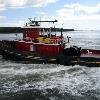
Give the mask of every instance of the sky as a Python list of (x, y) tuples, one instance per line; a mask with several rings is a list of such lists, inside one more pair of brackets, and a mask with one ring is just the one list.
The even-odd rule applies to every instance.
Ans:
[(14, 27), (12, 26), (22, 27), (28, 20), (28, 18), (33, 18), (34, 20), (34, 16), (38, 21), (40, 19), (45, 20), (45, 19), (49, 20), (53, 20), (57, 19), (58, 20), (58, 24), (57, 22), (56, 27), (71, 28), (72, 30), (72, 28), (76, 30), (100, 30), (100, 0), (0, 0), (0, 26), (6, 27), (10, 26)]

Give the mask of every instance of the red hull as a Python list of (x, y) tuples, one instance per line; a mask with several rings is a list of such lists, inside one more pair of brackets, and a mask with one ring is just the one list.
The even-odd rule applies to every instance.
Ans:
[(48, 44), (40, 43), (36, 43), (21, 41), (17, 41), (16, 44), (16, 49), (20, 50), (21, 51), (32, 51), (32, 47), (33, 49), (33, 50), (37, 55), (42, 56), (53, 57), (57, 57), (62, 51), (63, 53), (64, 46), (63, 45), (55, 44)]
[(81, 55), (82, 56), (87, 56), (96, 57), (100, 57), (100, 50), (87, 49), (83, 49)]
[(33, 45), (33, 43), (31, 42), (20, 41), (16, 41), (16, 49), (20, 50), (21, 51), (31, 51), (31, 45)]
[(35, 44), (36, 49), (36, 53), (40, 55), (41, 56), (53, 57), (57, 57), (62, 51), (63, 53), (64, 46), (63, 45), (53, 44)]

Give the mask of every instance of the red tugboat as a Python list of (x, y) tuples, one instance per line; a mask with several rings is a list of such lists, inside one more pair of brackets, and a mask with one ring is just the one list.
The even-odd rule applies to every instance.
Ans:
[(87, 65), (93, 65), (100, 66), (100, 50), (94, 50), (82, 49), (81, 51), (81, 48), (76, 46), (69, 46), (69, 37), (67, 37), (67, 43), (64, 39), (62, 32), (63, 31), (61, 27), (61, 34), (60, 36), (56, 36), (55, 27), (53, 29), (52, 27), (48, 28), (43, 28), (41, 27), (41, 23), (53, 23), (53, 24), (57, 22), (57, 20), (51, 21), (46, 20), (42, 21), (33, 20), (29, 19), (31, 21), (28, 23), (26, 23), (24, 27), (22, 27), (23, 38), (22, 40), (8, 41), (6, 40), (0, 41), (0, 51), (3, 56), (10, 59), (15, 60), (27, 60), (36, 63), (45, 63), (43, 62), (51, 63), (49, 62), (54, 63), (66, 65), (76, 64)]
[(52, 33), (52, 29), (54, 28), (50, 28), (47, 30), (43, 29), (45, 28), (40, 27), (40, 23), (43, 22), (41, 23), (48, 22), (53, 23), (57, 22), (57, 20), (53, 21), (34, 21), (36, 20), (32, 21), (31, 18), (29, 24), (27, 22), (26, 24), (23, 28), (22, 26), (23, 38), (23, 40), (21, 41), (16, 41), (16, 48), (21, 51), (31, 51), (35, 52), (38, 56), (45, 57), (43, 56), (48, 57), (54, 57), (58, 56), (58, 54), (62, 52), (65, 46), (64, 43), (64, 38), (61, 34), (61, 36), (57, 36), (50, 33)]
[[(67, 64), (72, 61), (72, 57), (73, 59), (74, 57), (76, 61), (77, 60), (76, 58), (79, 57), (81, 54), (81, 49), (75, 46), (71, 47), (69, 47), (69, 43), (66, 43), (64, 40), (64, 38), (62, 32), (62, 27), (61, 30), (61, 34), (60, 36), (56, 36), (55, 27), (53, 29), (52, 27), (48, 28), (43, 28), (39, 25), (42, 23), (53, 23), (53, 24), (57, 22), (57, 20), (51, 21), (38, 21), (29, 19), (30, 21), (31, 22), (27, 23), (26, 24), (23, 28), (22, 26), (23, 39), (21, 40), (10, 41), (6, 41), (4, 40), (0, 42), (1, 44), (1, 51), (4, 51), (1, 54), (5, 56), (7, 55), (7, 58), (11, 57), (11, 59), (15, 59), (19, 60), (20, 59), (22, 60), (27, 58), (27, 60), (30, 60), (30, 58), (33, 58), (31, 59), (34, 63), (36, 61), (35, 57), (40, 58), (37, 60), (43, 59), (47, 62), (52, 59), (55, 59), (55, 63), (54, 61), (53, 63)], [(67, 42), (69, 42), (69, 37), (68, 40)], [(19, 55), (20, 57), (20, 58), (18, 57)], [(28, 55), (27, 57), (25, 56)], [(23, 57), (24, 55), (24, 59)]]

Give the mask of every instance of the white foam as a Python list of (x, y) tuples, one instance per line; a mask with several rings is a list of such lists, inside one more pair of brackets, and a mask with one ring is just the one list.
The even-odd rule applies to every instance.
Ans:
[[(66, 93), (64, 92), (71, 93), (73, 95), (77, 95), (79, 96), (88, 91), (89, 90), (100, 90), (100, 68), (88, 68), (83, 66), (79, 66), (77, 65), (73, 67), (71, 66), (50, 65), (45, 65), (25, 64), (18, 64), (13, 67), (13, 66), (9, 68), (1, 68), (0, 73), (1, 74), (8, 75), (5, 77), (15, 77), (15, 78), (14, 80), (8, 80), (7, 83), (4, 83), (3, 88), (7, 91), (5, 92), (10, 91), (10, 92), (12, 91), (14, 92), (23, 90), (36, 89), (44, 90), (49, 88), (50, 89), (57, 88), (62, 93)], [(20, 77), (19, 79), (15, 79), (19, 75), (26, 78), (25, 79)], [(34, 81), (34, 77), (37, 78), (37, 81)], [(20, 84), (19, 86), (18, 82), (22, 82), (21, 86)], [(37, 77), (34, 76), (37, 74)], [(16, 66), (17, 68), (14, 67)], [(30, 78), (31, 76), (31, 80)], [(32, 78), (33, 76), (33, 80)], [(30, 76), (27, 76), (28, 75)]]

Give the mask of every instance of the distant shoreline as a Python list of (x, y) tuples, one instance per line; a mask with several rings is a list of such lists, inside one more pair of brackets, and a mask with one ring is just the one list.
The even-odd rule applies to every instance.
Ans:
[[(22, 32), (21, 27), (0, 27), (0, 33), (21, 33)], [(52, 31), (55, 31), (60, 32), (61, 30), (61, 28), (54, 28), (56, 29)], [(74, 31), (74, 29), (63, 29), (63, 31)], [(45, 28), (45, 30), (49, 30), (49, 28)]]

